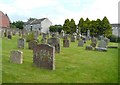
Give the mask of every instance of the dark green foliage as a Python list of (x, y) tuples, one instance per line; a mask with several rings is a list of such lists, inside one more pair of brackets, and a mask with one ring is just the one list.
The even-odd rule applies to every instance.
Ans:
[(82, 17), (79, 21), (78, 26), (79, 32), (80, 30), (82, 34), (83, 30), (81, 29), (84, 29), (83, 23), (84, 25), (84, 19)]
[(23, 29), (24, 22), (22, 21), (18, 21), (11, 23), (10, 27), (11, 25), (11, 28), (16, 28)]
[(63, 25), (63, 29), (68, 35), (69, 33), (72, 34), (75, 32), (76, 32), (76, 25), (74, 19), (71, 19), (71, 21), (68, 19), (66, 19)]
[(109, 37), (111, 43), (112, 42), (118, 42), (118, 37), (114, 35), (113, 35)]
[(54, 26), (50, 26), (49, 29), (50, 32), (59, 32), (60, 33), (63, 28), (61, 25), (52, 25)]
[(70, 32), (70, 23), (69, 19), (66, 19), (63, 25), (63, 29), (68, 35)]
[(112, 35), (112, 27), (109, 22), (109, 21), (106, 16), (102, 19), (104, 20), (100, 20), (100, 19), (90, 21), (89, 18), (86, 18), (85, 22), (83, 18), (82, 18), (79, 20), (78, 27), (81, 32), (81, 35), (83, 33), (87, 33), (87, 30), (90, 30), (91, 36), (96, 36), (96, 37), (100, 35), (104, 35), (104, 36), (108, 37)]
[(70, 32), (72, 35), (75, 31), (76, 33), (76, 25), (74, 19), (71, 19), (70, 24)]

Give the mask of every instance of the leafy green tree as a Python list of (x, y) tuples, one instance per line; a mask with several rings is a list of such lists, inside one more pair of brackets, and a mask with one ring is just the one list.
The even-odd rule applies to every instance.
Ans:
[(69, 19), (66, 19), (63, 25), (63, 29), (68, 35), (70, 32), (70, 23)]
[(72, 35), (75, 31), (76, 33), (76, 25), (74, 19), (71, 19), (70, 24), (70, 32)]
[(50, 26), (49, 29), (50, 32), (56, 32), (56, 27), (54, 26)]
[(54, 26), (50, 26), (49, 29), (50, 32), (59, 32), (60, 33), (63, 28), (62, 25), (52, 25)]

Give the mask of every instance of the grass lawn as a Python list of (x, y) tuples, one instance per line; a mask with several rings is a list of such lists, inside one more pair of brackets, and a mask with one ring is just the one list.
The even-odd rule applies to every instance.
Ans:
[[(86, 49), (85, 51), (85, 46), (90, 44), (90, 41), (87, 42), (84, 46), (84, 47), (78, 47), (77, 44), (79, 42), (71, 42), (69, 48), (64, 48), (62, 44), (62, 39), (61, 42), (61, 53), (59, 54), (55, 54), (55, 65), (56, 69), (54, 71), (38, 68), (33, 66), (33, 54), (31, 49), (30, 51), (27, 47), (27, 43), (25, 49), (18, 49), (22, 51), (23, 51), (23, 64), (17, 64), (11, 63), (9, 62), (10, 52), (12, 50), (18, 50), (17, 46), (17, 42), (18, 36), (13, 36), (13, 39), (11, 40), (6, 39), (8, 38), (3, 38), (2, 41), (2, 82), (5, 83), (117, 83), (118, 81), (118, 49), (111, 49), (109, 48), (107, 52), (88, 51)], [(111, 43), (110, 41), (109, 45), (117, 45), (117, 43)]]

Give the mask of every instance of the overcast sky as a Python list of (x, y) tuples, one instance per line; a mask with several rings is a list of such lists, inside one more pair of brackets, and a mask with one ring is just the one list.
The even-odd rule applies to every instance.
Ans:
[(79, 20), (82, 16), (85, 20), (87, 17), (91, 20), (96, 20), (98, 18), (103, 19), (104, 16), (107, 16), (108, 20), (109, 18), (110, 23), (118, 23), (118, 4), (119, 0), (0, 0), (0, 11), (4, 12), (2, 13), (7, 13), (11, 21), (19, 21), (17, 20), (27, 21), (27, 19), (31, 17), (34, 18), (38, 18), (38, 19), (42, 18), (46, 18), (47, 17), (51, 22), (52, 20), (53, 25), (56, 24), (63, 24), (65, 19), (69, 18), (69, 19), (73, 18), (75, 21), (77, 25)]

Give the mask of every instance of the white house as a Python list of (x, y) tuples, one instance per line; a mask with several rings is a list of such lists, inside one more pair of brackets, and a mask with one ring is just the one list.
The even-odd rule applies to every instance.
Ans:
[(25, 27), (23, 28), (30, 31), (34, 30), (38, 30), (42, 32), (43, 33), (48, 33), (49, 32), (49, 28), (52, 24), (52, 22), (47, 18), (44, 18), (40, 19), (31, 19), (26, 22), (25, 22), (23, 27)]

